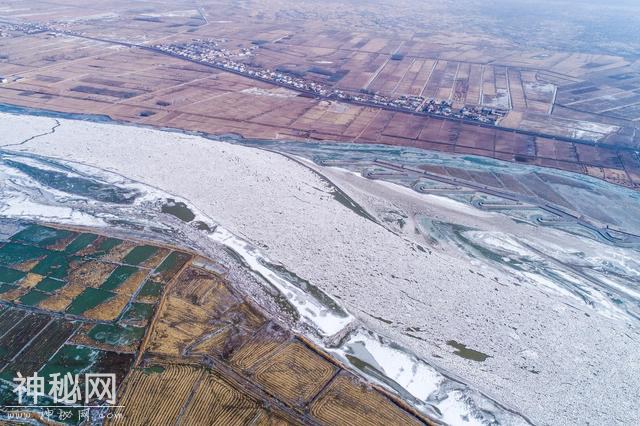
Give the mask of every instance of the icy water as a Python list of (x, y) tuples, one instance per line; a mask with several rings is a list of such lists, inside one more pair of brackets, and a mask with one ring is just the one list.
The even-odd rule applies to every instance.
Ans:
[(446, 343), (457, 350), (453, 354), (463, 358), (479, 362), (484, 362), (488, 358), (491, 356), (478, 351), (473, 349), (467, 348), (465, 344), (460, 343), (454, 340), (450, 340)]
[(514, 277), (524, 285), (540, 286), (554, 293), (568, 295), (567, 302), (587, 312), (596, 311), (608, 317), (635, 322), (640, 319), (640, 257), (638, 251), (633, 249), (603, 247), (599, 250), (588, 246), (576, 248), (559, 246), (555, 244), (520, 236), (492, 231), (483, 231), (449, 223), (435, 221), (423, 216), (420, 219), (420, 230), (436, 244), (451, 243), (467, 256), (480, 260)]
[[(329, 351), (363, 375), (397, 393), (419, 409), (449, 424), (529, 424), (526, 418), (466, 385), (463, 381), (418, 357), (392, 340), (364, 328), (338, 301), (268, 257), (255, 245), (221, 227), (186, 200), (97, 169), (35, 156), (0, 151), (0, 179), (8, 183), (0, 189), (1, 215), (6, 217), (57, 222), (80, 225), (126, 229), (194, 248), (219, 244), (272, 290), (277, 303), (297, 319), (297, 326)], [(567, 295), (580, 303), (623, 321), (637, 320), (640, 303), (638, 252), (632, 247), (602, 239), (580, 224), (563, 222), (545, 210), (513, 208), (511, 202), (500, 213), (531, 226), (551, 226), (572, 235), (585, 231), (585, 238), (614, 246), (615, 257), (541, 246), (535, 241), (514, 240), (507, 236), (462, 226), (420, 219), (420, 231), (434, 244), (452, 244), (466, 255), (529, 281), (531, 285), (539, 285)], [(412, 149), (401, 149), (394, 147), (288, 142), (236, 141), (245, 145), (253, 145), (314, 160), (318, 163), (363, 172), (379, 159), (414, 166), (424, 163), (498, 171), (513, 174), (530, 173), (532, 168), (465, 156), (453, 157)], [(640, 205), (637, 193), (588, 178), (564, 174), (581, 184), (582, 190), (615, 195), (616, 199), (629, 203), (628, 214)], [(454, 355), (480, 365), (491, 356), (461, 342), (449, 339), (447, 343)], [(484, 208), (483, 204), (500, 204), (503, 200), (494, 196), (474, 197), (473, 192), (465, 194), (455, 193), (450, 197), (476, 208)], [(370, 215), (338, 189), (333, 195), (356, 214)], [(635, 223), (620, 212), (612, 212), (617, 224), (635, 233)], [(458, 186), (440, 182), (426, 187), (449, 191)], [(403, 178), (399, 183), (415, 189), (410, 179)], [(393, 172), (388, 180), (394, 182)]]
[(20, 159), (15, 157), (11, 158), (5, 156), (4, 163), (12, 167), (21, 171), (38, 182), (51, 188), (75, 195), (85, 196), (94, 200), (120, 204), (132, 204), (137, 196), (137, 192), (133, 190), (128, 190), (111, 185), (106, 185), (93, 179), (79, 176), (74, 174), (68, 170), (55, 170), (47, 167), (46, 161), (41, 160), (39, 166), (29, 164), (29, 160), (25, 158)]
[(190, 222), (195, 219), (195, 214), (189, 209), (185, 203), (181, 202), (176, 202), (173, 198), (169, 198), (166, 203), (162, 205), (161, 210), (164, 213), (170, 214), (185, 222)]
[[(389, 172), (384, 166), (385, 162), (415, 169), (425, 168), (446, 170), (443, 175), (449, 182), (431, 180), (417, 175), (397, 179), (391, 174), (380, 179), (398, 182), (416, 189), (417, 185), (428, 189), (435, 189), (444, 196), (455, 198), (472, 196), (461, 191), (453, 191), (457, 188), (473, 192), (487, 187), (483, 179), (490, 179), (498, 184), (504, 184), (508, 193), (521, 189), (520, 197), (528, 202), (535, 200), (541, 204), (556, 203), (561, 209), (568, 209), (640, 236), (640, 193), (631, 189), (619, 186), (588, 176), (563, 171), (513, 163), (468, 155), (458, 155), (427, 151), (416, 148), (360, 144), (240, 140), (236, 143), (285, 153), (309, 159), (320, 165), (340, 167), (361, 173), (367, 172), (378, 163), (379, 170)], [(476, 186), (466, 188), (458, 173), (465, 176), (466, 181), (472, 181)], [(516, 183), (507, 186), (507, 179)], [(549, 198), (539, 198), (548, 192)], [(511, 200), (502, 200), (511, 205)]]
[[(531, 233), (531, 226), (547, 228), (567, 233), (571, 237), (592, 240), (584, 247), (567, 247), (521, 236), (469, 228), (451, 223), (434, 222), (428, 217), (418, 217), (419, 230), (431, 244), (452, 244), (465, 255), (481, 261), (515, 277), (524, 283), (569, 296), (569, 303), (587, 312), (594, 310), (608, 317), (634, 322), (640, 319), (640, 235), (636, 220), (640, 212), (640, 195), (635, 191), (585, 176), (564, 172), (463, 155), (458, 156), (424, 151), (417, 149), (372, 145), (266, 141), (244, 141), (249, 145), (287, 153), (312, 160), (318, 164), (345, 168), (371, 177), (371, 164), (382, 161), (410, 167), (425, 165), (475, 172), (491, 172), (503, 177), (510, 176), (528, 182), (530, 174), (541, 173), (546, 182), (555, 182), (547, 187), (564, 194), (561, 206), (550, 208), (547, 200), (540, 200), (528, 193), (520, 201), (482, 192), (484, 187), (465, 187), (463, 182), (455, 185), (395, 171), (377, 169), (374, 179), (387, 180), (423, 192), (431, 193), (470, 205), (475, 208), (505, 215), (518, 224), (524, 224), (522, 235)], [(596, 220), (589, 222), (563, 214), (567, 209), (565, 203), (586, 219), (593, 210), (584, 206), (598, 203), (603, 195), (609, 197), (608, 214), (613, 223), (606, 223)], [(615, 224), (624, 233), (617, 235), (609, 226)]]
[[(5, 218), (41, 221), (104, 228), (127, 230), (141, 237), (163, 240), (195, 249), (209, 245), (220, 245), (229, 252), (272, 291), (275, 302), (294, 314), (297, 321), (296, 327), (365, 376), (399, 394), (417, 408), (448, 423), (483, 424), (528, 424), (524, 418), (426, 362), (384, 337), (360, 327), (355, 319), (338, 301), (268, 257), (259, 248), (221, 227), (187, 201), (161, 191), (91, 167), (32, 155), (3, 152), (0, 161), (0, 179), (8, 183), (0, 188), (0, 216)], [(95, 297), (104, 295), (88, 294), (74, 309), (80, 312), (91, 307)], [(346, 331), (346, 337), (336, 342), (335, 336)], [(416, 371), (408, 376), (398, 371)], [(109, 340), (109, 330), (105, 330), (104, 339)], [(34, 173), (33, 170), (45, 170), (46, 174)], [(78, 187), (76, 182), (92, 182)]]

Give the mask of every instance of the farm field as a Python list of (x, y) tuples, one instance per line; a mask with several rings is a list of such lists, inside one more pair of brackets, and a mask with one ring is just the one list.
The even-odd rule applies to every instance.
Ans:
[[(88, 230), (66, 229), (51, 225), (21, 223), (11, 235), (0, 242), (0, 280), (3, 285), (0, 306), (0, 395), (4, 401), (12, 402), (11, 382), (18, 372), (24, 375), (113, 373), (118, 384), (119, 406), (110, 412), (111, 418), (126, 419), (131, 424), (216, 424), (248, 424), (257, 420), (282, 424), (299, 424), (311, 420), (318, 424), (335, 424), (331, 416), (349, 413), (366, 422), (377, 422), (372, 410), (382, 410), (387, 418), (402, 424), (423, 424), (429, 420), (419, 416), (386, 391), (368, 384), (302, 337), (292, 333), (235, 290), (224, 276), (192, 265), (192, 254), (156, 245), (105, 236)], [(35, 419), (44, 415), (40, 409), (26, 410)], [(351, 401), (348, 408), (341, 402), (345, 397)]]
[[(364, 421), (374, 421), (367, 405), (368, 397), (378, 401), (375, 405), (391, 411), (400, 423), (420, 423), (426, 420), (414, 417), (394, 404), (386, 393), (369, 387), (303, 338), (295, 335), (260, 312), (250, 301), (244, 299), (218, 275), (192, 266), (182, 273), (165, 295), (146, 343), (140, 369), (133, 374), (125, 385), (125, 401), (132, 397), (134, 408), (124, 409), (124, 413), (131, 409), (147, 421), (162, 419), (181, 419), (206, 419), (210, 421), (231, 416), (240, 424), (260, 416), (283, 417), (294, 423), (305, 419), (311, 404), (320, 392), (340, 374), (357, 384), (358, 391), (353, 395), (339, 391), (338, 399), (348, 397)], [(154, 406), (154, 398), (164, 399), (162, 392), (149, 396), (139, 389), (176, 383), (184, 384), (174, 401), (161, 416), (145, 407)], [(204, 410), (201, 405), (230, 385), (218, 377), (226, 371), (231, 371), (238, 382), (229, 396), (229, 403), (221, 412)], [(281, 407), (282, 411), (265, 412), (256, 402), (256, 398), (272, 400), (275, 407)], [(243, 397), (237, 393), (237, 386), (250, 381), (256, 388), (255, 392)], [(340, 412), (346, 408), (327, 400), (327, 410)], [(204, 368), (212, 365), (220, 368), (215, 373)], [(320, 416), (313, 421), (324, 423)], [(180, 378), (171, 379), (177, 373)]]
[[(36, 2), (28, 20), (10, 7), (3, 13), (9, 21), (26, 25), (51, 23), (61, 33), (27, 30), (14, 24), (0, 24), (5, 37), (0, 38), (0, 75), (8, 80), (0, 86), (0, 103), (62, 112), (91, 114), (131, 123), (223, 135), (240, 135), (246, 138), (378, 143), (476, 155), (578, 172), (630, 187), (639, 186), (640, 162), (636, 152), (640, 146), (639, 59), (611, 54), (516, 47), (511, 40), (498, 37), (478, 38), (454, 32), (458, 23), (448, 15), (443, 17), (453, 30), (446, 36), (411, 31), (405, 20), (397, 18), (395, 33), (362, 20), (367, 8), (343, 15), (344, 27), (332, 27), (315, 20), (305, 4), (278, 1), (269, 6), (252, 5), (263, 12), (260, 19), (231, 3), (203, 4), (199, 10), (160, 2), (155, 13), (133, 12), (119, 2), (97, 5), (90, 14), (71, 5), (52, 7)], [(506, 111), (497, 128), (442, 118), (411, 115), (408, 111), (391, 111), (373, 106), (328, 100), (149, 49), (153, 46), (191, 43), (195, 40), (214, 40), (218, 49), (242, 53), (236, 60), (248, 66), (288, 73), (333, 89), (354, 93), (375, 93), (392, 97), (415, 96), (449, 103), (454, 110), (469, 108)], [(299, 11), (300, 22), (283, 18), (293, 10)], [(439, 12), (421, 12), (433, 19)], [(399, 11), (388, 10), (391, 17)]]
[[(38, 225), (32, 225), (11, 237), (9, 241), (0, 248), (2, 291), (0, 299), (36, 309), (69, 315), (77, 319), (109, 322), (118, 320), (122, 315), (141, 315), (127, 313), (134, 308), (149, 315), (150, 308), (137, 304), (137, 293), (155, 283), (152, 279), (157, 277), (160, 283), (166, 282), (177, 271), (174, 265), (176, 257), (187, 260), (184, 254), (171, 253), (167, 249), (144, 245), (138, 246), (130, 242), (88, 233), (81, 233)], [(145, 293), (147, 305), (152, 306), (159, 295)]]
[[(164, 248), (99, 235), (94, 233), (26, 223), (18, 226), (19, 230), (0, 243), (0, 273), (2, 309), (0, 313), (0, 378), (4, 386), (20, 374), (26, 376), (36, 373), (45, 377), (50, 374), (114, 373), (118, 384), (122, 382), (132, 366), (147, 324), (154, 312), (162, 290), (145, 294), (145, 302), (138, 302), (138, 294), (147, 277), (158, 277), (160, 287), (172, 279), (191, 256)], [(35, 417), (43, 414), (38, 411), (33, 411)]]

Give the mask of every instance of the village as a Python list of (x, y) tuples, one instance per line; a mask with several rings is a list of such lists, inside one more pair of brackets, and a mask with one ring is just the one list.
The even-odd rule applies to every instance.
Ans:
[(248, 48), (243, 48), (236, 50), (230, 50), (220, 46), (226, 40), (203, 39), (196, 39), (186, 43), (158, 44), (151, 48), (178, 57), (185, 58), (192, 61), (208, 65), (245, 76), (289, 88), (317, 97), (394, 110), (462, 119), (495, 125), (506, 115), (508, 111), (490, 108), (474, 106), (466, 106), (460, 109), (453, 108), (453, 102), (419, 96), (411, 96), (403, 95), (396, 97), (385, 96), (375, 92), (364, 90), (354, 93), (333, 88), (320, 82), (312, 81), (283, 70), (273, 70), (243, 61), (253, 55), (254, 51), (260, 48), (260, 43), (253, 44)]

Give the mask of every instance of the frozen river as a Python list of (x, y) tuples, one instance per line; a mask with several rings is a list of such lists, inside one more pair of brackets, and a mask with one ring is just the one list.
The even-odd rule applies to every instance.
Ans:
[[(388, 387), (428, 414), (452, 424), (546, 424), (569, 423), (628, 424), (640, 421), (635, 406), (640, 390), (639, 363), (640, 266), (636, 241), (640, 200), (635, 192), (581, 176), (546, 171), (542, 179), (536, 168), (390, 147), (251, 141), (223, 142), (186, 134), (59, 117), (1, 114), (0, 216), (9, 219), (30, 219), (103, 228), (181, 244), (232, 265), (232, 274), (249, 295), (281, 316), (362, 374)], [(515, 205), (453, 180), (448, 183), (419, 177), (421, 185), (435, 191), (416, 191), (416, 174), (378, 166), (380, 160), (411, 167), (424, 164), (475, 173), (478, 179), (490, 173), (505, 183), (509, 175), (531, 191)], [(585, 223), (535, 209), (548, 204), (585, 215)], [(557, 205), (535, 195), (534, 178), (553, 188)], [(596, 208), (600, 196), (611, 201), (611, 209)], [(599, 232), (608, 225), (616, 227), (610, 234)], [(176, 204), (189, 213), (176, 215)], [(375, 181), (361, 176), (376, 172)]]

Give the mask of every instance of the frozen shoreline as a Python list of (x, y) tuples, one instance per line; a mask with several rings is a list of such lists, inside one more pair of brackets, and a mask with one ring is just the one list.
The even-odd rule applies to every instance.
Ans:
[[(532, 418), (535, 423), (552, 424), (559, 419), (569, 422), (591, 419), (602, 424), (637, 421), (632, 411), (633, 401), (624, 398), (638, 392), (640, 378), (623, 374), (634, 369), (634, 355), (639, 349), (637, 327), (595, 315), (586, 317), (582, 311), (565, 307), (562, 297), (552, 297), (539, 289), (515, 284), (507, 277), (500, 277), (500, 291), (493, 290), (497, 285), (486, 270), (446, 249), (430, 254), (418, 251), (408, 236), (397, 235), (354, 213), (336, 201), (324, 182), (304, 167), (277, 154), (187, 135), (131, 127), (60, 120), (63, 124), (54, 132), (9, 149), (70, 160), (112, 171), (183, 197), (237, 235), (263, 248), (268, 256), (335, 297), (353, 314), (369, 327), (397, 340), (428, 360), (456, 373), (474, 386)], [(447, 217), (456, 206), (448, 202), (442, 206), (415, 195), (323, 167), (321, 172), (371, 212), (384, 204), (400, 206), (407, 211)], [(1, 114), (7, 135), (1, 144), (18, 143), (44, 131), (52, 119)], [(491, 355), (483, 364), (460, 358), (445, 343), (453, 339)], [(500, 217), (476, 217), (460, 212), (457, 219), (488, 228), (504, 224)], [(530, 363), (537, 373), (530, 373), (522, 368)], [(411, 333), (419, 340), (402, 333), (409, 328), (418, 330)], [(29, 126), (43, 121), (30, 132)], [(598, 407), (591, 402), (600, 397)]]

